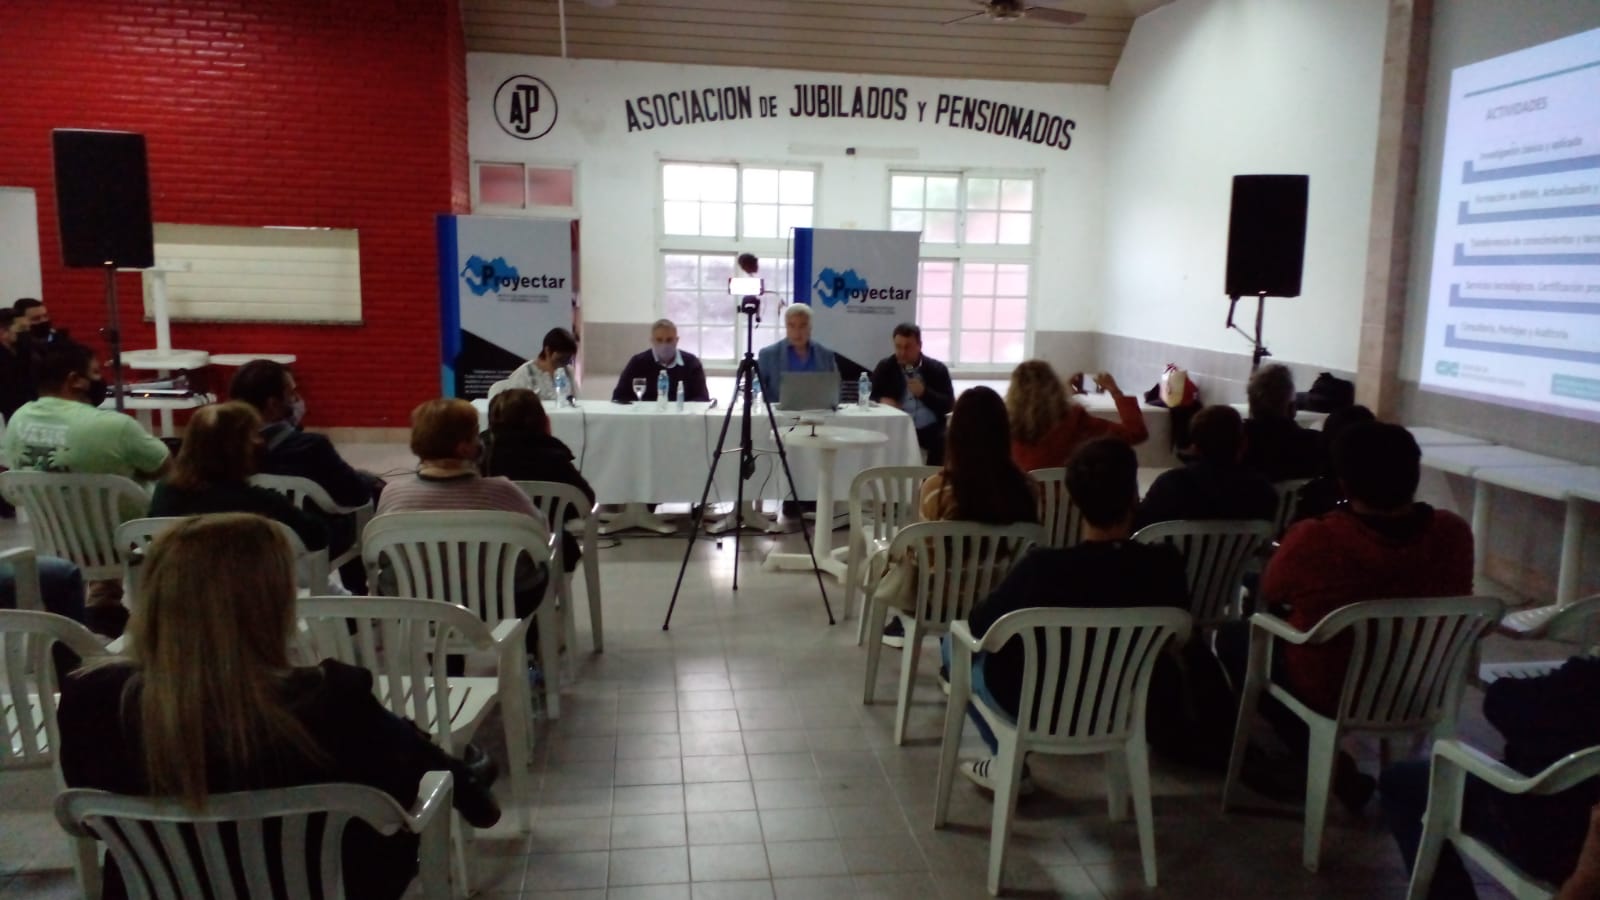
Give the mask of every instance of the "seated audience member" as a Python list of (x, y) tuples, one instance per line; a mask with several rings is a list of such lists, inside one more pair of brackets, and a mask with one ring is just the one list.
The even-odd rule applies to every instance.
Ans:
[(1189, 430), (1195, 456), (1184, 466), (1165, 472), (1154, 481), (1140, 505), (1135, 520), (1135, 530), (1157, 522), (1176, 520), (1260, 519), (1270, 521), (1274, 519), (1278, 503), (1276, 491), (1260, 474), (1242, 467), (1239, 462), (1244, 451), (1242, 422), (1239, 413), (1230, 406), (1205, 407), (1193, 416)]
[[(574, 456), (564, 443), (551, 434), (550, 419), (537, 395), (525, 389), (509, 389), (498, 394), (489, 404), (489, 430), (481, 435), (483, 474), (488, 477), (502, 477), (515, 481), (536, 481), (557, 482), (577, 487), (592, 505), (596, 493), (573, 463)], [(564, 569), (569, 572), (574, 570), (581, 556), (581, 547), (576, 537), (563, 528), (562, 545)], [(580, 515), (580, 510), (569, 508), (563, 526)]]
[[(307, 406), (288, 367), (271, 360), (255, 359), (240, 367), (230, 383), (229, 399), (245, 402), (257, 411), (263, 423), (260, 433), (264, 443), (258, 464), (260, 474), (304, 477), (323, 488), (336, 505), (356, 508), (375, 501), (383, 485), (378, 477), (355, 469), (340, 456), (329, 437), (303, 430)], [(355, 516), (322, 516), (327, 527), (333, 556), (340, 555), (357, 540)], [(339, 574), (346, 586), (359, 595), (366, 593), (366, 573), (359, 557), (340, 567)]]
[(1332, 511), (1345, 500), (1333, 467), (1332, 448), (1335, 441), (1343, 431), (1356, 424), (1377, 421), (1372, 412), (1364, 406), (1356, 405), (1337, 410), (1329, 414), (1324, 422), (1319, 439), (1324, 468), (1314, 479), (1302, 486), (1294, 520), (1313, 518)]
[(1137, 399), (1123, 394), (1109, 372), (1094, 375), (1094, 382), (1109, 392), (1115, 402), (1120, 421), (1114, 422), (1097, 417), (1081, 404), (1069, 400), (1064, 383), (1046, 361), (1030, 360), (1019, 365), (1013, 373), (1005, 396), (1010, 419), (1012, 456), (1024, 471), (1061, 467), (1079, 445), (1100, 436), (1113, 436), (1133, 445), (1143, 442), (1149, 435)]
[[(984, 386), (965, 391), (956, 402), (952, 415), (943, 467), (921, 485), (920, 514), (925, 521), (963, 521), (994, 525), (1038, 521), (1038, 499), (1036, 485), (1010, 458), (1005, 404), (996, 392)], [(904, 647), (904, 628), (896, 618), (885, 628), (882, 639), (885, 646)]]
[[(1600, 717), (1576, 712), (1600, 708), (1600, 657), (1574, 657), (1552, 674), (1531, 678), (1501, 678), (1484, 690), (1483, 715), (1505, 738), (1504, 762), (1525, 776), (1537, 774), (1567, 755), (1600, 745)], [(1560, 883), (1577, 869), (1592, 808), (1600, 796), (1600, 779), (1592, 779), (1566, 791), (1548, 796), (1511, 795), (1495, 790), (1477, 778), (1467, 778), (1460, 821), (1465, 830), (1511, 860), (1518, 868), (1546, 882)], [(1426, 759), (1401, 762), (1382, 772), (1379, 799), (1408, 869), (1413, 868), (1422, 833), (1422, 817), (1428, 803), (1430, 764)], [(1456, 852), (1447, 841), (1435, 870), (1429, 898), (1445, 900), (1476, 897), (1472, 880)]]
[(677, 326), (668, 319), (659, 319), (651, 327), (651, 348), (630, 358), (619, 378), (613, 393), (613, 401), (632, 403), (636, 399), (633, 389), (634, 379), (643, 379), (645, 383), (644, 401), (652, 402), (657, 399), (657, 384), (659, 373), (665, 369), (670, 381), (669, 399), (677, 399), (680, 393), (686, 402), (706, 402), (710, 400), (704, 369), (699, 357), (680, 349)]
[(22, 405), (9, 420), (0, 453), (9, 469), (118, 475), (149, 480), (162, 476), (170, 462), (166, 445), (145, 431), (133, 417), (97, 407), (108, 395), (97, 358), (91, 349), (75, 342), (52, 345), (40, 358), (36, 374), (40, 399)]
[(0, 416), (8, 423), (20, 407), (36, 398), (31, 359), (24, 348), (18, 345), (18, 339), (11, 326), (15, 314), (9, 309), (0, 309)]
[(571, 332), (563, 328), (554, 328), (545, 335), (539, 355), (516, 369), (507, 379), (506, 388), (522, 388), (532, 390), (543, 400), (553, 402), (557, 400), (555, 375), (564, 369), (568, 383), (568, 397), (577, 397), (578, 388), (573, 365), (578, 348), (577, 340)]
[(13, 315), (21, 324), (20, 331), (26, 341), (36, 349), (42, 349), (45, 345), (68, 340), (67, 332), (54, 329), (52, 319), (46, 306), (37, 298), (20, 298), (12, 306)]
[(1246, 467), (1256, 470), (1272, 482), (1313, 477), (1321, 471), (1323, 458), (1316, 431), (1301, 427), (1296, 421), (1294, 410), (1295, 386), (1289, 368), (1280, 364), (1262, 366), (1251, 377), (1247, 386), (1249, 417), (1245, 423), (1246, 450), (1243, 462)]
[[(1398, 425), (1370, 423), (1351, 426), (1334, 444), (1334, 469), (1349, 503), (1328, 514), (1291, 526), (1268, 564), (1260, 585), (1267, 608), (1282, 612), (1291, 626), (1307, 632), (1337, 608), (1358, 602), (1379, 599), (1459, 596), (1472, 594), (1474, 548), (1470, 526), (1458, 516), (1413, 500), (1420, 475), (1420, 450), (1411, 434)], [(1351, 650), (1349, 635), (1319, 646), (1282, 645), (1273, 677), (1316, 712), (1331, 715), (1336, 709)], [(1370, 797), (1374, 779), (1359, 772), (1352, 757), (1342, 751), (1336, 761), (1333, 792), (1350, 809), (1359, 811)], [(1304, 723), (1270, 697), (1262, 696), (1262, 711), (1289, 749), (1303, 754), (1307, 739)], [(1249, 626), (1242, 622), (1218, 630), (1218, 653), (1233, 671), (1235, 684), (1242, 684)]]
[[(148, 513), (152, 517), (169, 517), (231, 512), (255, 513), (288, 526), (309, 551), (328, 548), (327, 529), (319, 518), (296, 507), (282, 494), (250, 484), (248, 479), (259, 471), (257, 460), (262, 451), (261, 420), (251, 405), (238, 401), (203, 406), (191, 417), (179, 452), (170, 473), (155, 488)], [(320, 585), (310, 586), (320, 592)]]
[[(36, 561), (40, 597), (44, 610), (83, 623), (85, 619), (84, 584), (81, 573), (77, 566), (67, 560), (51, 556), (37, 556)], [(0, 609), (17, 609), (19, 600), (16, 581), (16, 566), (9, 562), (0, 562)]]
[[(481, 510), (514, 512), (532, 517), (547, 535), (550, 526), (525, 493), (505, 477), (482, 477), (477, 466), (483, 450), (478, 429), (478, 413), (471, 403), (461, 399), (441, 398), (423, 402), (413, 410), (410, 448), (420, 461), (416, 477), (392, 481), (384, 490), (376, 510), (378, 517), (390, 513), (459, 510)], [(524, 617), (535, 611), (543, 598), (549, 574), (542, 565), (531, 565), (526, 558), (519, 561), (516, 577), (515, 613)], [(534, 628), (528, 631), (528, 647), (536, 647)]]
[[(1083, 444), (1067, 463), (1067, 486), (1084, 519), (1083, 541), (1069, 549), (1037, 548), (1024, 557), (991, 595), (978, 601), (968, 620), (973, 635), (980, 638), (1004, 615), (1023, 609), (1046, 607), (1082, 608), (1169, 607), (1187, 610), (1189, 604), (1184, 562), (1175, 549), (1165, 545), (1147, 545), (1129, 541), (1138, 498), (1137, 457), (1125, 441), (1102, 437)], [(1024, 652), (1020, 637), (1011, 639), (999, 652), (979, 655), (974, 661), (972, 691), (1015, 717), (1021, 694)], [(991, 753), (991, 758), (963, 762), (959, 770), (977, 785), (994, 791), (993, 754), (999, 751), (995, 737), (976, 710), (969, 708), (968, 714)], [(1032, 790), (1024, 768), (1023, 791)], [(948, 637), (944, 646), (945, 664), (949, 664)]]
[(812, 311), (809, 305), (795, 302), (784, 310), (785, 339), (762, 348), (757, 356), (761, 375), (761, 389), (770, 403), (777, 404), (780, 399), (783, 376), (789, 372), (816, 372), (837, 371), (838, 366), (835, 353), (811, 339), (812, 325)]
[[(133, 417), (98, 407), (108, 394), (94, 352), (84, 345), (63, 341), (52, 344), (36, 358), (35, 376), (40, 398), (23, 405), (8, 419), (4, 437), (0, 442), (0, 461), (9, 469), (88, 474), (107, 474), (150, 480), (163, 476), (172, 462), (165, 443), (145, 431)], [(122, 605), (121, 579), (107, 579), (89, 584), (85, 623), (98, 634), (120, 636), (128, 612)], [(145, 504), (141, 503), (118, 510), (123, 521), (147, 515)]]
[[(420, 778), (430, 770), (450, 771), (454, 780), (453, 806), (474, 826), (489, 827), (501, 815), (491, 792), (461, 762), (438, 748), (412, 722), (394, 716), (374, 698), (372, 673), (328, 659), (314, 667), (293, 667), (287, 649), (296, 626), (294, 562), (287, 542), (266, 520), (254, 515), (229, 514), (192, 518), (157, 538), (148, 550), (140, 604), (130, 624), (130, 655), (94, 662), (63, 682), (59, 713), (62, 773), (68, 786), (178, 799), (191, 810), (203, 810), (210, 794), (331, 783), (357, 783), (381, 789), (404, 808), (416, 803)], [(399, 898), (417, 871), (418, 838), (404, 833), (385, 837), (361, 823), (349, 825), (341, 847), (350, 897)], [(107, 857), (104, 897), (127, 897), (127, 887), (114, 861)]]
[(871, 400), (901, 409), (911, 415), (919, 444), (929, 465), (942, 465), (945, 447), (946, 417), (954, 407), (955, 394), (949, 371), (943, 363), (923, 354), (921, 328), (914, 323), (900, 323), (893, 331), (894, 353), (879, 362), (871, 375)]

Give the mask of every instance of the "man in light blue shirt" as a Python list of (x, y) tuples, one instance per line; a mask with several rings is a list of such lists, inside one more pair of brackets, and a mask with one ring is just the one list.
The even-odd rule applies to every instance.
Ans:
[(783, 374), (790, 372), (824, 372), (837, 369), (836, 357), (831, 350), (811, 340), (812, 312), (808, 304), (795, 303), (787, 307), (784, 314), (786, 339), (763, 348), (757, 356), (762, 378), (761, 388), (771, 403), (779, 403)]

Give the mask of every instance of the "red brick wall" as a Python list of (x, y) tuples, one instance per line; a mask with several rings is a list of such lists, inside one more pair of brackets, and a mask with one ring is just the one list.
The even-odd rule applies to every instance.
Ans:
[[(53, 193), (50, 130), (59, 126), (133, 130), (147, 135), (155, 221), (245, 226), (292, 225), (359, 229), (364, 325), (314, 326), (173, 323), (174, 346), (220, 352), (292, 352), (314, 426), (404, 426), (410, 407), (440, 390), (434, 215), (469, 209), (464, 56), (457, 0), (69, 0), (3, 0), (0, 15), (0, 185), (31, 187), (38, 193), (45, 300), (57, 322), (99, 346), (96, 329), (104, 324), (102, 275), (62, 268)], [(119, 280), (125, 348), (153, 347), (153, 329), (142, 320), (139, 276), (126, 274)]]

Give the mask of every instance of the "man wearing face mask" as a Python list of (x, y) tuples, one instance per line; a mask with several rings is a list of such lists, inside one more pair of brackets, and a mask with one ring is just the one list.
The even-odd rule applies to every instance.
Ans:
[[(40, 398), (23, 405), (8, 422), (5, 435), (0, 442), (0, 460), (8, 469), (85, 474), (110, 474), (152, 481), (164, 476), (172, 462), (166, 445), (125, 414), (97, 408), (108, 394), (94, 350), (76, 343), (61, 340), (41, 349), (35, 373)], [(115, 637), (121, 635), (128, 613), (121, 604), (122, 592), (120, 578), (90, 583), (84, 622), (95, 633)], [(120, 509), (123, 521), (147, 515), (144, 503)]]
[(108, 394), (94, 351), (84, 345), (68, 342), (52, 344), (41, 354), (36, 372), (39, 399), (22, 405), (10, 420), (0, 450), (0, 457), (10, 469), (118, 475), (154, 481), (165, 473), (170, 461), (166, 446), (127, 415), (97, 408)]
[(674, 322), (662, 318), (653, 324), (651, 330), (652, 348), (630, 358), (619, 378), (613, 393), (613, 401), (630, 403), (634, 401), (633, 383), (637, 378), (645, 381), (644, 402), (657, 400), (657, 380), (662, 369), (667, 372), (671, 387), (670, 399), (677, 399), (681, 391), (686, 402), (705, 402), (710, 400), (704, 369), (698, 357), (678, 349), (678, 333)]
[(0, 308), (0, 414), (8, 422), (22, 405), (36, 398), (33, 379), (31, 362), (24, 347), (18, 346), (18, 340), (12, 326), (15, 316), (11, 309)]
[[(377, 500), (384, 483), (374, 475), (357, 470), (344, 461), (327, 436), (302, 430), (307, 406), (288, 367), (271, 360), (256, 359), (240, 367), (230, 383), (229, 398), (250, 404), (260, 414), (263, 424), (261, 435), (263, 442), (260, 473), (308, 478), (323, 488), (337, 505), (356, 508)], [(356, 539), (354, 516), (339, 516), (326, 519), (332, 555), (341, 555)], [(366, 592), (366, 575), (359, 558), (339, 568), (342, 582), (355, 593)]]
[(573, 367), (578, 347), (577, 340), (571, 332), (563, 328), (554, 328), (545, 335), (539, 355), (516, 369), (507, 379), (499, 384), (506, 388), (522, 388), (532, 390), (545, 402), (557, 401), (555, 375), (560, 371), (565, 371), (568, 383), (568, 396), (575, 398), (577, 394), (577, 384)]
[(66, 332), (55, 330), (47, 308), (41, 301), (35, 298), (21, 298), (14, 303), (12, 309), (14, 318), (13, 327), (19, 339), (19, 346), (29, 353), (37, 354), (50, 344), (66, 342), (70, 339)]

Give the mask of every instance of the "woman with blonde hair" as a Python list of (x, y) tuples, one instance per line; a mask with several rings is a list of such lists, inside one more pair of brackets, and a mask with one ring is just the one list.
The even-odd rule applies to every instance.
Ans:
[[(415, 803), (421, 775), (431, 770), (449, 770), (455, 778), (454, 805), (474, 826), (487, 827), (500, 818), (494, 798), (460, 762), (437, 747), (415, 725), (390, 713), (375, 699), (371, 672), (331, 660), (300, 669), (289, 664), (288, 643), (295, 629), (294, 561), (287, 539), (268, 520), (252, 514), (222, 514), (189, 518), (154, 540), (148, 550), (140, 597), (129, 624), (130, 655), (92, 664), (64, 681), (59, 712), (62, 771), (66, 784), (128, 794), (173, 797), (200, 811), (210, 794), (326, 783), (357, 783), (379, 788), (407, 807)], [(363, 824), (353, 822), (344, 837), (343, 851), (350, 897), (399, 897), (417, 870), (417, 839), (410, 835), (382, 836)], [(107, 860), (105, 897), (126, 897), (126, 889), (114, 864)]]
[(308, 550), (320, 550), (329, 546), (326, 526), (322, 520), (300, 509), (279, 493), (250, 484), (248, 479), (259, 471), (259, 459), (264, 447), (259, 413), (249, 403), (234, 401), (202, 407), (191, 417), (180, 449), (167, 476), (155, 487), (148, 515), (155, 517), (170, 517), (229, 512), (252, 512), (280, 522), (292, 529)]
[(1010, 420), (1012, 457), (1024, 471), (1065, 466), (1067, 459), (1078, 446), (1096, 437), (1115, 436), (1134, 446), (1144, 441), (1148, 433), (1137, 399), (1124, 395), (1111, 375), (1103, 372), (1093, 376), (1095, 384), (1110, 393), (1121, 421), (1114, 422), (1097, 417), (1081, 404), (1070, 401), (1064, 383), (1049, 364), (1042, 360), (1028, 360), (1014, 370), (1006, 395), (1006, 405)]

